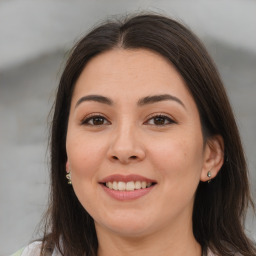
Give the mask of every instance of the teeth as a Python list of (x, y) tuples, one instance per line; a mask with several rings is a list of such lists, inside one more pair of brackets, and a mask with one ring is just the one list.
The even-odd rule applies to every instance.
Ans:
[(146, 188), (153, 186), (152, 185), (152, 183), (151, 182), (147, 182), (146, 184)]
[(135, 185), (133, 181), (129, 181), (131, 182), (127, 182), (126, 185), (126, 190), (131, 191), (133, 191), (135, 189)]
[(132, 191), (140, 189), (144, 189), (149, 187), (153, 184), (150, 182), (142, 181), (134, 181), (125, 182), (119, 181), (116, 181), (112, 182), (107, 182), (106, 185), (109, 188), (114, 190), (125, 191)]
[(141, 189), (141, 182), (140, 181), (136, 181), (135, 184), (135, 189)]
[(112, 187), (113, 190), (118, 190), (118, 185), (116, 181), (114, 181)]
[(113, 189), (113, 183), (111, 182), (107, 182), (106, 185), (108, 188)]
[(126, 185), (125, 182), (118, 182), (118, 190), (120, 190), (121, 191), (126, 189)]

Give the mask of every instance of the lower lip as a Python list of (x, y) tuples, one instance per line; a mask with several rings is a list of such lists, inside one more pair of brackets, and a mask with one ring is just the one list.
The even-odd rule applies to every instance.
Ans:
[(109, 189), (109, 188), (102, 184), (101, 185), (102, 187), (107, 194), (113, 198), (117, 200), (123, 201), (130, 200), (134, 200), (139, 198), (142, 197), (147, 194), (152, 190), (155, 185), (149, 187), (144, 189), (140, 189), (132, 191), (122, 191)]

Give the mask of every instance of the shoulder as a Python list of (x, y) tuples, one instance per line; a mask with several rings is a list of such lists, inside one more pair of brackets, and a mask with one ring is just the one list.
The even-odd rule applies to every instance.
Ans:
[(10, 256), (40, 256), (41, 246), (42, 243), (40, 242), (34, 242), (30, 244), (22, 249), (21, 249), (15, 253)]
[[(15, 253), (10, 256), (40, 256), (41, 251), (42, 243), (41, 241), (37, 241), (30, 244), (22, 249), (21, 249)], [(60, 252), (59, 252), (56, 247), (52, 253), (49, 254), (52, 256), (61, 256)]]
[(207, 256), (216, 256), (209, 248), (207, 251)]
[[(209, 248), (207, 251), (207, 256), (219, 256), (215, 254), (214, 254)], [(234, 253), (233, 256), (243, 256), (239, 253)]]

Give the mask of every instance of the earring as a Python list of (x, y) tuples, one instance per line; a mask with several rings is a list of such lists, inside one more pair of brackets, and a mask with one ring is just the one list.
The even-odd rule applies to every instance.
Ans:
[(212, 182), (211, 181), (211, 171), (208, 171), (207, 176), (208, 177), (209, 177), (208, 183)]
[(71, 179), (71, 173), (69, 170), (66, 175), (67, 181), (68, 179), (68, 184), (71, 185), (72, 184)]

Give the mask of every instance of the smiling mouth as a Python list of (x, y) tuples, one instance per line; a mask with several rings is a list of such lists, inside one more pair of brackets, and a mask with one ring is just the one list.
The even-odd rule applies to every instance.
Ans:
[(106, 187), (112, 190), (119, 191), (132, 191), (149, 188), (150, 187), (156, 184), (157, 183), (142, 181), (128, 181), (130, 182), (117, 181), (109, 182), (111, 181), (102, 184), (106, 186)]

